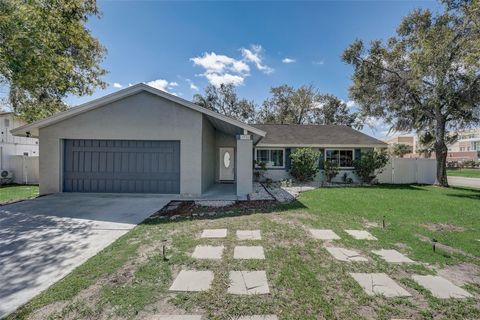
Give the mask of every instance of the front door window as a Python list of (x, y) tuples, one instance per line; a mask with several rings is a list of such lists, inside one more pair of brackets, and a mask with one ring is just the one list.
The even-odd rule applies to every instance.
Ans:
[(230, 162), (231, 156), (230, 154), (227, 150), (224, 154), (224, 160), (223, 158), (225, 168), (229, 168), (230, 166), (231, 160)]

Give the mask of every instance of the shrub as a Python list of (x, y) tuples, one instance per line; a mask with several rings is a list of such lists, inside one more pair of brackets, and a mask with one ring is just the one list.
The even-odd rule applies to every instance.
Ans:
[(255, 160), (254, 164), (255, 164), (254, 176), (256, 182), (260, 182), (263, 178), (267, 170), (266, 165), (264, 162)]
[(309, 181), (313, 180), (315, 176), (319, 171), (318, 164), (320, 153), (315, 151), (310, 148), (299, 148), (290, 154), (291, 162), (291, 168), (290, 173), (293, 177), (299, 181)]
[(328, 161), (324, 161), (324, 170), (326, 181), (330, 183), (334, 177), (338, 175), (339, 171), (339, 167), (337, 163), (336, 162)]
[(477, 163), (473, 160), (466, 160), (462, 162), (462, 167), (465, 168), (475, 168), (476, 164)]
[(376, 177), (376, 173), (381, 173), (383, 169), (388, 162), (389, 158), (387, 153), (383, 151), (370, 151), (363, 153), (360, 159), (353, 161), (353, 165), (356, 173), (361, 180), (366, 183), (371, 183), (374, 178)]

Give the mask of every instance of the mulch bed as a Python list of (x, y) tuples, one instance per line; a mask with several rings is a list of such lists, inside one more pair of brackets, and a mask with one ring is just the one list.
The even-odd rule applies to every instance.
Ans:
[(189, 218), (230, 214), (242, 214), (271, 209), (277, 202), (273, 200), (257, 200), (255, 201), (238, 201), (231, 205), (220, 207), (212, 207), (196, 205), (194, 201), (172, 201), (160, 210), (148, 218), (150, 219), (155, 219), (157, 218), (174, 220), (178, 218)]

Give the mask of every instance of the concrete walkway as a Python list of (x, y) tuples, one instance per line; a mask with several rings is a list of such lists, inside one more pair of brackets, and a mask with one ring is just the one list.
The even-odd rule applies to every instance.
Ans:
[(170, 197), (155, 195), (95, 194), (69, 194), (65, 193), (47, 196), (0, 207), (0, 319), (12, 312), (106, 247), (146, 218), (163, 207), (170, 201)]
[(451, 186), (467, 187), (480, 188), (480, 178), (457, 177), (452, 176), (448, 176), (448, 181)]

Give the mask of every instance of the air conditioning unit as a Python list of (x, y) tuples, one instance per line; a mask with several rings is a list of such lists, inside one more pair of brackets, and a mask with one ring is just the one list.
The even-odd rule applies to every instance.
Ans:
[(14, 176), (12, 171), (6, 170), (1, 170), (0, 175), (0, 179), (13, 179), (13, 175)]

